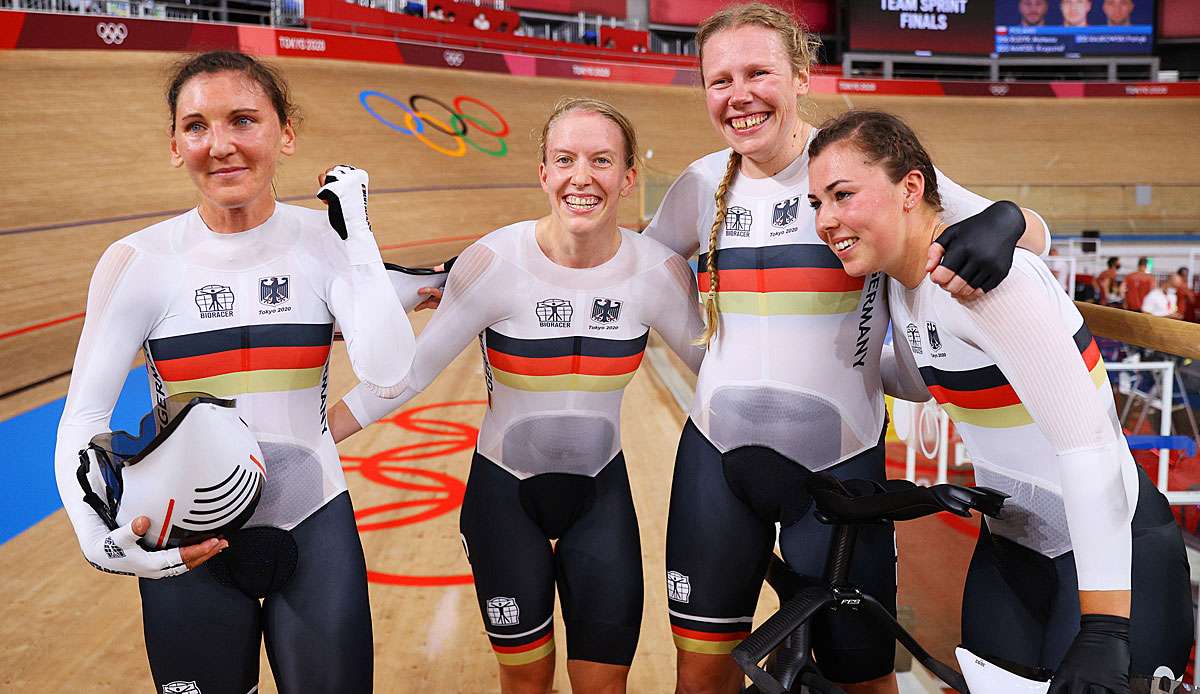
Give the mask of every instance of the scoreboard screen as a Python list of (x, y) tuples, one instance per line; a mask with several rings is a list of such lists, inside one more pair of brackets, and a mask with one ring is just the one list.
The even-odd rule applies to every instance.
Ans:
[(1154, 0), (996, 0), (995, 50), (997, 54), (1028, 56), (1056, 56), (1149, 54), (1153, 47), (1155, 7)]
[(995, 0), (850, 0), (850, 49), (856, 51), (883, 51), (896, 53), (986, 55), (994, 52)]

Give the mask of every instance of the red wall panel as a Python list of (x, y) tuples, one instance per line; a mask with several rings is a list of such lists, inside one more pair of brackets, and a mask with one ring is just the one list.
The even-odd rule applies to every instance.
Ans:
[(508, 5), (511, 9), (520, 10), (529, 10), (572, 15), (582, 11), (588, 14), (608, 16), (622, 18), (626, 17), (626, 0), (510, 0)]
[[(388, 12), (384, 9), (367, 7), (343, 0), (306, 0), (306, 19), (331, 20), (360, 24), (411, 29), (431, 32), (465, 34), (479, 36), (498, 33), (502, 22), (507, 26), (506, 34), (511, 34), (519, 25), (519, 16), (516, 12), (495, 10), (491, 8), (445, 3), (442, 7), (448, 12), (453, 11), (457, 19), (452, 23)], [(473, 28), (472, 21), (478, 13), (486, 14), (492, 27), (483, 33)], [(357, 33), (370, 33), (370, 29), (360, 28)], [(374, 32), (386, 36), (390, 34)]]
[[(600, 30), (599, 45), (603, 47), (626, 51), (634, 51), (636, 46), (640, 49), (647, 49), (649, 45), (649, 32), (618, 28), (611, 28), (603, 25)], [(614, 42), (612, 46), (607, 46), (610, 40)]]
[(1160, 0), (1158, 35), (1163, 38), (1181, 38), (1200, 37), (1200, 4), (1194, 0)]
[[(714, 12), (730, 4), (730, 0), (650, 0), (649, 13), (651, 22), (656, 23), (690, 26), (697, 25)], [(772, 4), (782, 7), (802, 18), (812, 31), (820, 33), (828, 33), (835, 30), (836, 0), (767, 0)]]

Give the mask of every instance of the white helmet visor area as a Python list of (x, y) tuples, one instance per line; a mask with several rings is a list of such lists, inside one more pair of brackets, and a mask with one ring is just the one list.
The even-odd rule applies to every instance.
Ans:
[[(1042, 669), (1022, 668), (1007, 664), (1003, 667), (989, 659), (975, 654), (960, 645), (955, 652), (962, 673), (972, 694), (1045, 694), (1048, 690), (1052, 673)], [(1012, 671), (1020, 669), (1022, 674)]]
[(152, 524), (141, 542), (147, 549), (160, 549), (195, 543), (242, 526), (251, 516), (260, 497), (266, 474), (264, 458), (252, 431), (236, 413), (235, 402), (196, 393), (176, 394), (143, 418), (137, 437), (122, 431), (98, 434), (80, 454), (80, 466), (77, 475), (86, 500), (110, 528), (122, 527), (138, 516), (147, 516)]
[[(976, 655), (960, 645), (956, 650), (956, 656), (965, 680), (972, 694), (1044, 694), (1048, 691), (1053, 672), (1040, 668), (1030, 668)], [(1186, 694), (1194, 690), (1176, 678), (1169, 667), (1162, 666), (1150, 677), (1135, 675), (1130, 678), (1130, 694)]]

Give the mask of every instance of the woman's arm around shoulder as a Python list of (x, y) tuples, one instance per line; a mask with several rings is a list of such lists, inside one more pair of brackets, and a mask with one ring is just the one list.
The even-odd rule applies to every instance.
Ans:
[(652, 281), (657, 287), (657, 310), (651, 315), (651, 327), (658, 331), (668, 345), (688, 366), (694, 372), (698, 372), (705, 353), (705, 347), (695, 343), (703, 335), (704, 325), (700, 309), (695, 278), (687, 261), (678, 255), (670, 254), (655, 270)]
[(330, 427), (336, 443), (369, 424), (386, 416), (424, 390), (449, 363), (485, 328), (504, 318), (511, 302), (506, 289), (521, 281), (512, 265), (505, 262), (488, 246), (477, 242), (463, 251), (450, 272), (441, 304), (417, 339), (412, 367), (401, 383), (396, 398), (381, 398), (360, 383), (330, 410)]
[(711, 223), (714, 205), (713, 198), (715, 186), (704, 173), (704, 158), (690, 165), (672, 184), (663, 198), (652, 220), (642, 234), (661, 243), (684, 258), (689, 258), (696, 253), (699, 247), (698, 227)]

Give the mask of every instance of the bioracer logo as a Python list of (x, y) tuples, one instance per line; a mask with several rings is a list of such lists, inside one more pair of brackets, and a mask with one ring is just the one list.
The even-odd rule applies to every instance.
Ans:
[(676, 571), (667, 571), (667, 582), (668, 596), (671, 601), (689, 603), (691, 589), (689, 577)]
[(573, 314), (573, 308), (571, 302), (565, 299), (551, 298), (537, 302), (535, 311), (541, 327), (549, 327), (566, 328), (570, 327)]

